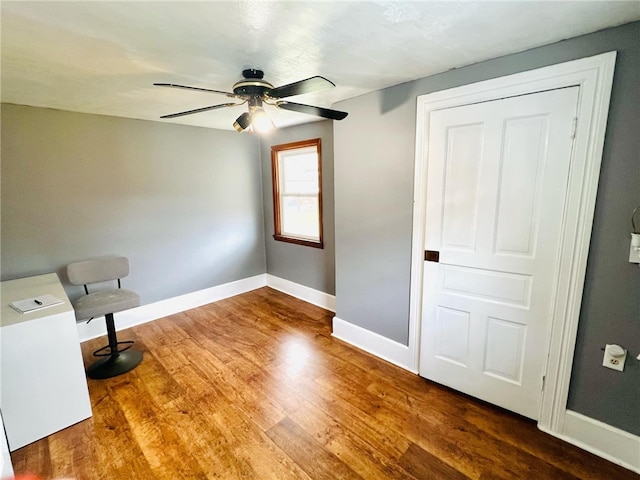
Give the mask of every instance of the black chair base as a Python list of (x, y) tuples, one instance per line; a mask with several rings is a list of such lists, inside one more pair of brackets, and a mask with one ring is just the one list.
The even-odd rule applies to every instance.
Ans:
[(130, 350), (125, 352), (124, 352), (98, 360), (88, 367), (87, 372), (87, 376), (92, 379), (107, 379), (127, 372), (133, 369), (142, 361), (143, 353), (135, 350)]
[[(99, 357), (105, 357), (97, 361), (87, 368), (87, 376), (92, 379), (107, 379), (128, 372), (137, 366), (142, 361), (143, 355), (141, 351), (129, 350), (133, 345), (134, 341), (126, 341), (118, 342), (116, 334), (113, 312), (105, 315), (106, 325), (109, 344), (95, 351), (93, 355)], [(129, 345), (123, 348), (119, 348), (119, 345)], [(110, 353), (100, 353), (107, 349)]]

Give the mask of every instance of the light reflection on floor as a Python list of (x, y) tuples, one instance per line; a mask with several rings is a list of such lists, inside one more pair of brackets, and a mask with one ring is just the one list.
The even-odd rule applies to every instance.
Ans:
[(284, 363), (287, 375), (294, 378), (304, 371), (305, 367), (312, 355), (312, 350), (304, 339), (297, 337), (291, 337), (283, 343)]

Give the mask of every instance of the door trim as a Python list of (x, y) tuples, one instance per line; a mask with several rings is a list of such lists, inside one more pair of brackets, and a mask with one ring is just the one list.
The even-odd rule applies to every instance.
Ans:
[(580, 89), (577, 111), (577, 122), (570, 169), (570, 177), (561, 230), (561, 244), (559, 254), (559, 271), (547, 348), (548, 359), (538, 427), (550, 433), (562, 434), (569, 387), (595, 204), (616, 55), (616, 51), (419, 96), (417, 102), (412, 249), (409, 324), (409, 350), (413, 371), (419, 368), (419, 345), (421, 320), (427, 173), (429, 118), (432, 111), (526, 94), (578, 85)]

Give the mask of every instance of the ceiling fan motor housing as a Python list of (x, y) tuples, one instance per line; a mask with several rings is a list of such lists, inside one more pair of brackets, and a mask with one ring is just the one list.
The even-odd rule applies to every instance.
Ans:
[(247, 69), (242, 72), (244, 79), (238, 82), (233, 85), (233, 94), (244, 97), (264, 97), (267, 91), (274, 89), (272, 85), (262, 79), (264, 75), (262, 70), (255, 69)]
[(272, 85), (265, 81), (259, 80), (243, 80), (234, 84), (233, 89), (233, 93), (238, 96), (245, 97), (252, 97), (256, 96), (262, 98), (265, 94), (267, 92), (273, 89)]

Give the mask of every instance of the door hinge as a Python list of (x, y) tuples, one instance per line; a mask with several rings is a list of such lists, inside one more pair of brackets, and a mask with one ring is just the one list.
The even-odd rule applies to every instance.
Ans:
[(545, 387), (546, 376), (543, 376), (542, 379), (542, 383), (541, 390), (544, 391)]
[(577, 122), (578, 118), (576, 117), (574, 117), (572, 124), (571, 136), (569, 137), (572, 139), (574, 139), (576, 135), (577, 127)]

